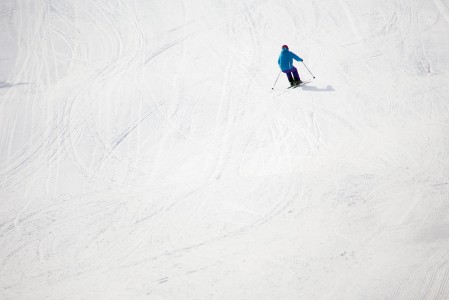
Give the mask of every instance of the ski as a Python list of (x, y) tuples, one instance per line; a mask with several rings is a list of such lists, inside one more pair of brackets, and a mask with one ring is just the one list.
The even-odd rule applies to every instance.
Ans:
[(298, 87), (302, 86), (312, 81), (310, 80), (308, 81), (304, 81), (301, 83), (297, 85), (293, 86), (287, 87), (287, 89), (294, 89)]

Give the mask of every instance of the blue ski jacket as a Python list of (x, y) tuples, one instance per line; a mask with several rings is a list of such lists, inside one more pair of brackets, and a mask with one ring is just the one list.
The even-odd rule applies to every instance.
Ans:
[(279, 56), (278, 63), (279, 66), (282, 71), (285, 71), (290, 69), (293, 68), (293, 59), (295, 59), (297, 61), (301, 62), (304, 60), (298, 56), (292, 52), (291, 52), (287, 49), (282, 49), (282, 50)]

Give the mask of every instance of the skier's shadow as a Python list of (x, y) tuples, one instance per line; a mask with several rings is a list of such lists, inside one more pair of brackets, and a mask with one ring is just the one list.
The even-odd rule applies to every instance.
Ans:
[(319, 88), (315, 86), (306, 85), (302, 85), (304, 86), (301, 86), (303, 90), (307, 91), (322, 92), (334, 92), (335, 90), (331, 85), (327, 85), (327, 87), (323, 88)]
[(3, 88), (7, 88), (16, 86), (20, 85), (24, 85), (27, 83), (22, 83), (12, 84), (7, 82), (1, 81), (0, 82), (0, 89)]

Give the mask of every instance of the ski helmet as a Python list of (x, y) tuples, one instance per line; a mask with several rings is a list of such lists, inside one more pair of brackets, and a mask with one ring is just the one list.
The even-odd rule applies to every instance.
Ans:
[(287, 49), (288, 50), (289, 49), (287, 45), (283, 45), (282, 48), (283, 49)]

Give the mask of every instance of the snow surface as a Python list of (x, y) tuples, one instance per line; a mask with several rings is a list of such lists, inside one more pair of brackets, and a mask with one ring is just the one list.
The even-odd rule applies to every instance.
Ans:
[[(449, 2), (445, 0), (188, 0), (1, 0), (0, 11), (0, 299), (147, 299), (156, 300), (215, 299), (283, 299), (449, 299)], [(282, 43), (302, 57), (316, 79), (301, 88), (286, 90), (288, 83), (284, 74), (271, 90), (279, 70), (276, 63)], [(304, 81), (312, 78), (302, 63), (295, 63)]]

